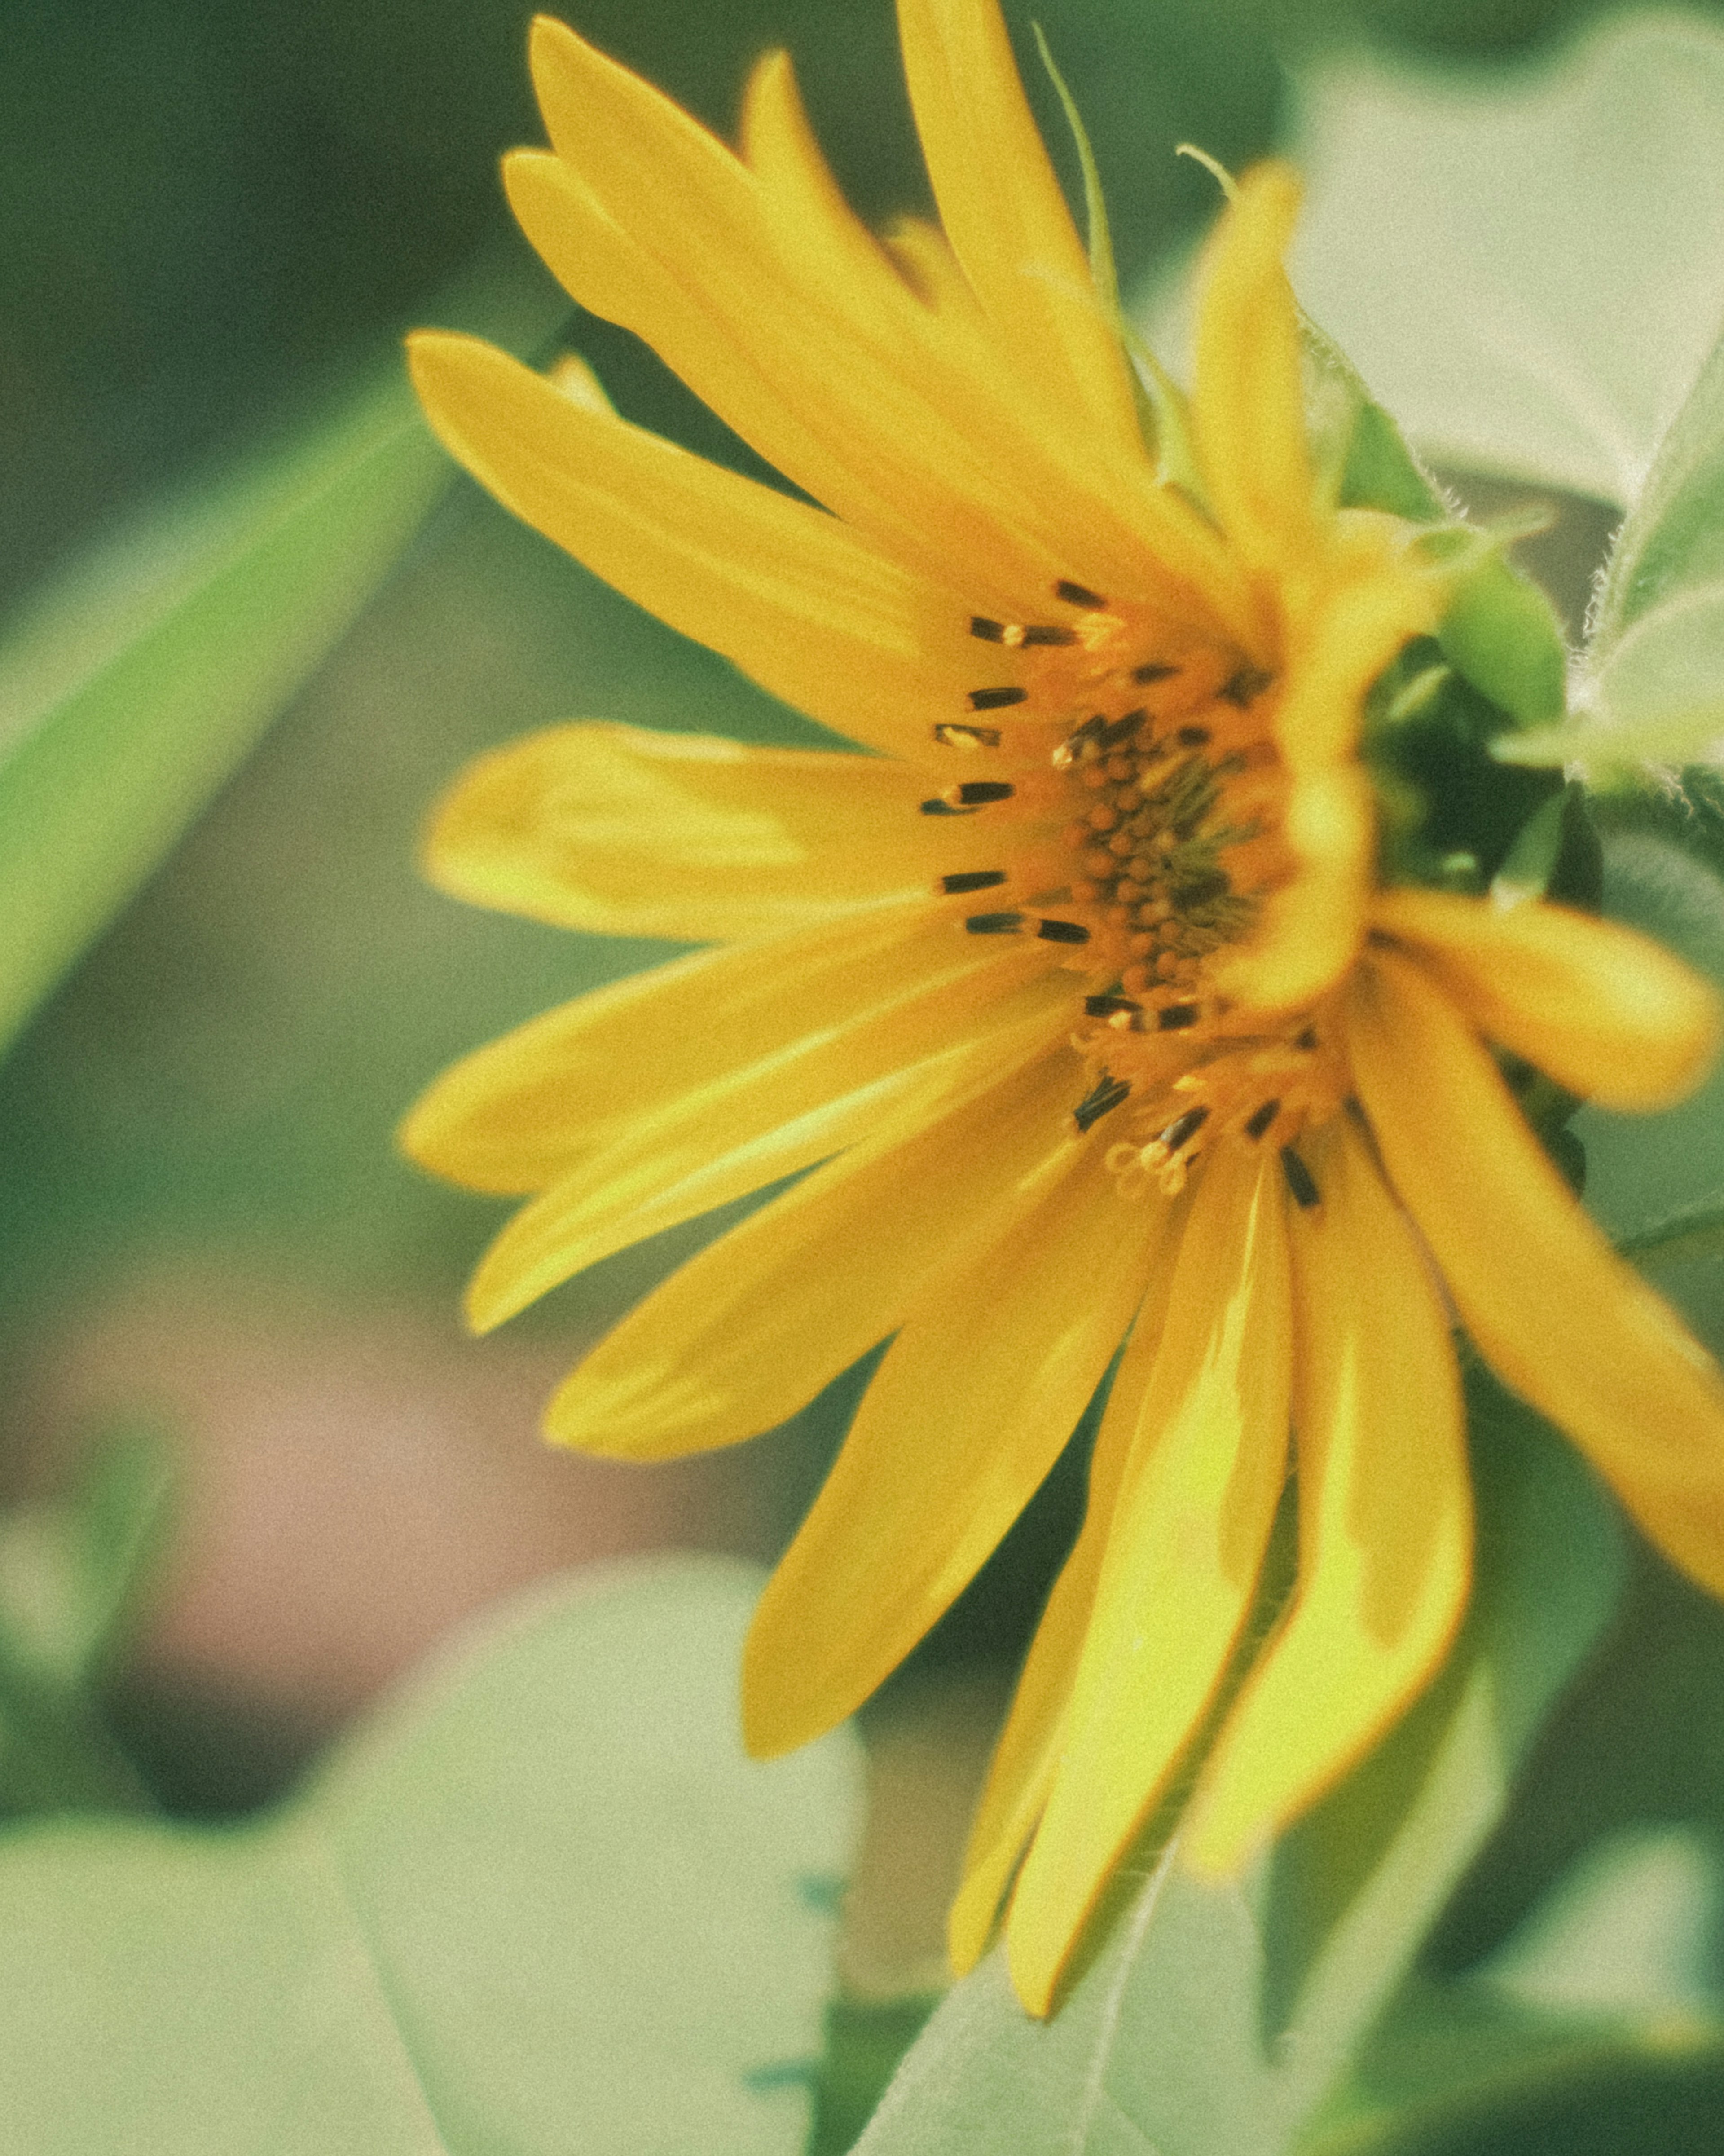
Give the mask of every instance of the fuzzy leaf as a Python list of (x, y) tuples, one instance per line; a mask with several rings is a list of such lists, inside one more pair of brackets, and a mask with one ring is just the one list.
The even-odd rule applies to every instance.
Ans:
[(561, 2156), (575, 2148), (626, 2156), (792, 2156), (802, 2143), (830, 1956), (822, 1887), (848, 1860), (853, 1793), (849, 1742), (839, 1738), (765, 1768), (741, 1758), (734, 1700), (739, 1647), (758, 1580), (741, 1565), (685, 1558), (618, 1568), (533, 1595), (487, 1639), (384, 1710), (281, 1815), (237, 1832), (86, 1826), (20, 1831), (0, 1846), (0, 2109), (12, 2146), (52, 2156)]

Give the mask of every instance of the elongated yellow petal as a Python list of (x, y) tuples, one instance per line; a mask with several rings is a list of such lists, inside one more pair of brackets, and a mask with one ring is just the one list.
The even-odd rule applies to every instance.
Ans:
[(1069, 1111), (1075, 1060), (1063, 1045), (991, 1078), (907, 1132), (895, 1127), (829, 1164), (690, 1262), (628, 1317), (586, 1360), (552, 1402), (546, 1434), (584, 1450), (616, 1456), (661, 1458), (733, 1442), (776, 1425), (907, 1318), (930, 1275), (996, 1241), (1039, 1195), (1040, 1178), (1071, 1142)]
[(900, 0), (898, 13), (906, 70), (920, 138), (945, 232), (1003, 347), (1018, 364), (1034, 354), (1032, 380), (1064, 425), (1091, 434), (1104, 454), (1137, 462), (1145, 455), (1131, 382), (1116, 329), (1097, 300), (1088, 259), (1025, 99), (1003, 21), (994, 0)]
[(401, 1144), (418, 1164), (475, 1188), (510, 1194), (543, 1188), (581, 1158), (625, 1134), (636, 1119), (834, 1026), (853, 1021), (873, 1003), (901, 997), (923, 966), (940, 978), (948, 971), (947, 925), (933, 906), (918, 904), (859, 911), (767, 942), (700, 952), (612, 984), (539, 1017), (451, 1066), (419, 1101), (402, 1127)]
[(979, 318), (978, 303), (942, 231), (933, 223), (920, 218), (906, 217), (895, 220), (881, 234), (882, 243), (916, 295), (936, 314), (955, 315), (974, 324)]
[(1146, 1287), (1129, 1342), (1116, 1375), (1092, 1455), (1084, 1522), (1039, 1621), (981, 1796), (966, 1853), (963, 1876), (948, 1922), (948, 1948), (955, 1970), (962, 1974), (979, 1959), (991, 1940), (1003, 1900), (1043, 1810), (1058, 1767), (1067, 1711), (1121, 1486), (1160, 1344), (1187, 1208), (1183, 1201), (1150, 1209), (1146, 1224), (1152, 1242), (1146, 1255)]
[(1039, 400), (1024, 398), (994, 341), (953, 312), (923, 307), (881, 249), (862, 248), (854, 221), (818, 176), (787, 68), (774, 61), (762, 71), (750, 110), (750, 144), (771, 185), (649, 86), (542, 18), (533, 33), (534, 79), (557, 157), (519, 153), (505, 165), (511, 201), (528, 236), (577, 299), (642, 335), (706, 402), (796, 484), (936, 585), (958, 577), (974, 604), (1031, 619), (1062, 577), (1114, 596), (1147, 600), (1197, 575), (1198, 608), (1239, 603), (1239, 577), (1200, 520), (1156, 486), (1147, 463), (1136, 476), (1091, 454), (1081, 436), (1049, 425)]
[(1430, 969), (1485, 1034), (1575, 1092), (1621, 1109), (1644, 1109), (1665, 1106), (1691, 1091), (1704, 1075), (1717, 1050), (1721, 1029), (1720, 998), (1710, 984), (1658, 944), (1626, 927), (1552, 904), (1527, 901), (1509, 907), (1434, 891), (1398, 889), (1378, 893), (1371, 909), (1373, 927), (1422, 953)]
[(719, 651), (772, 693), (851, 737), (900, 752), (924, 747), (933, 724), (961, 714), (973, 665), (962, 649), (962, 611), (872, 550), (834, 517), (712, 465), (626, 423), (578, 404), (494, 347), (468, 337), (423, 331), (408, 341), (413, 382), (444, 444), (508, 507), (670, 625)]
[(427, 845), (427, 870), (440, 888), (468, 900), (590, 932), (702, 941), (735, 940), (811, 925), (854, 904), (934, 893), (941, 875), (998, 867), (1000, 841), (962, 823), (919, 815), (919, 802), (947, 778), (888, 759), (749, 747), (715, 736), (674, 734), (591, 721), (526, 735), (469, 765), (439, 810)]
[(943, 972), (905, 963), (896, 994), (879, 980), (847, 1020), (804, 1036), (631, 1119), (607, 1147), (521, 1210), (491, 1245), (469, 1284), (467, 1305), (471, 1323), (486, 1331), (509, 1318), (566, 1278), (634, 1242), (810, 1165), (918, 1105), (922, 1106), (1024, 1051), (1023, 1043), (1059, 1040), (1065, 993), (1057, 983), (1029, 978), (1031, 963), (978, 964), (955, 937)]
[(822, 1493), (769, 1584), (755, 1618), (744, 1661), (744, 1723), (750, 1750), (766, 1757), (806, 1741), (854, 1712), (939, 1617), (979, 1568), (1059, 1456), (1129, 1325), (1143, 1289), (1156, 1214), (1125, 1200), (1091, 1149), (1077, 1139), (1049, 1165), (1046, 1194), (1001, 1240), (925, 1290), (875, 1375)]
[(1298, 209), (1300, 186), (1290, 167), (1271, 162), (1246, 172), (1206, 249), (1201, 271), (1190, 421), (1210, 503), (1233, 544), (1255, 568), (1271, 571), (1304, 568), (1320, 545), (1306, 433), (1297, 315), (1282, 264)]
[(1289, 625), (1285, 689), (1273, 721), (1282, 757), (1296, 778), (1321, 772), (1354, 757), (1362, 729), (1365, 697), (1372, 685), (1408, 639), (1434, 627), (1441, 603), (1441, 585), (1397, 554), (1384, 519), (1353, 526), (1348, 546), (1337, 546), (1327, 573), (1311, 580), (1317, 588), (1313, 596), (1290, 590), (1296, 610)]
[(1061, 1761), (1006, 1920), (1008, 1961), (1018, 1994), (1031, 2012), (1048, 2012), (1060, 1975), (1106, 1882), (1200, 1722), (1252, 1604), (1266, 1541), (1285, 1476), (1290, 1376), (1290, 1295), (1283, 1193), (1278, 1164), (1237, 1148), (1218, 1152), (1207, 1164), (1181, 1249), (1166, 1327), (1116, 1512), (1073, 1692)]
[(1724, 1381), (1663, 1300), (1609, 1250), (1532, 1135), (1494, 1064), (1448, 994), (1411, 960), (1384, 950), (1371, 955), (1349, 988), (1347, 1034), (1356, 1081), (1391, 1181), (1432, 1249), (1468, 1331), (1503, 1380), (1566, 1430), (1591, 1458), (1649, 1536), (1678, 1565), (1716, 1594), (1724, 1594)]
[(1249, 1679), (1207, 1766), (1184, 1836), (1185, 1859), (1201, 1871), (1228, 1872), (1347, 1771), (1433, 1676), (1462, 1616), (1470, 1584), (1472, 1517), (1463, 1407), (1448, 1321), (1415, 1240), (1357, 1132), (1343, 1118), (1306, 1150), (1322, 1205), (1292, 1219), (1300, 1560), (1297, 1594), (1286, 1623)]

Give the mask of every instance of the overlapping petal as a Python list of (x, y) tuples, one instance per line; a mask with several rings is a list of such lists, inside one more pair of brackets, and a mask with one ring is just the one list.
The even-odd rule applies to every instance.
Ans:
[(773, 694), (851, 737), (897, 752), (924, 747), (932, 725), (962, 709), (966, 659), (952, 632), (962, 608), (875, 551), (834, 516), (716, 466), (625, 422), (577, 403), (497, 349), (470, 337), (423, 331), (409, 341), (413, 378), (423, 407), (448, 449), (507, 506), (670, 626), (719, 651)]
[(964, 1974), (978, 1960), (991, 1940), (1001, 1905), (1044, 1810), (1058, 1764), (1072, 1688), (1113, 1523), (1116, 1503), (1141, 1421), (1144, 1401), (1161, 1346), (1188, 1204), (1181, 1199), (1152, 1211), (1145, 1263), (1147, 1284), (1131, 1333), (1112, 1383), (1091, 1460), (1085, 1517), (1080, 1534), (1051, 1591), (1026, 1659), (987, 1778), (967, 1844), (962, 1881), (949, 1917), (948, 1948), (955, 1969)]
[(1032, 2011), (1046, 2012), (1086, 1919), (1208, 1710), (1254, 1602), (1263, 1553), (1284, 1484), (1289, 1427), (1291, 1309), (1284, 1198), (1278, 1163), (1239, 1148), (1210, 1161), (1182, 1242), (1166, 1323), (1117, 1500), (1045, 1810), (1015, 1886), (1008, 1928), (1008, 1953), (1016, 1989)]
[[(937, 980), (950, 977), (954, 937), (934, 906), (918, 903), (854, 911), (808, 930), (750, 945), (703, 952), (618, 982), (544, 1014), (464, 1058), (440, 1076), (405, 1120), (400, 1140), (419, 1164), (479, 1189), (512, 1194), (540, 1189), (645, 1116), (741, 1069), (755, 1067), (829, 1029), (863, 1019), (872, 1005), (896, 1004), (923, 969)], [(983, 963), (1022, 963), (1016, 947), (994, 947)]]
[(1724, 1379), (1661, 1298), (1608, 1248), (1536, 1141), (1490, 1057), (1444, 990), (1413, 961), (1386, 950), (1372, 955), (1350, 988), (1347, 1024), (1355, 1077), (1390, 1178), (1433, 1251), (1468, 1332), (1503, 1379), (1573, 1437), (1614, 1487), (1629, 1512), (1671, 1560), (1716, 1594), (1724, 1594)]
[(1054, 1464), (1122, 1339), (1144, 1290), (1150, 1252), (1140, 1219), (1120, 1202), (1092, 1147), (1076, 1137), (1048, 1165), (1045, 1194), (995, 1243), (926, 1286), (871, 1382), (837, 1463), (762, 1597), (744, 1659), (745, 1725), (751, 1750), (765, 1756), (803, 1743), (851, 1712), (887, 1676), (967, 1584)]
[(998, 1241), (1039, 1197), (1043, 1180), (1069, 1145), (1070, 1050), (1046, 1048), (998, 1071), (907, 1129), (895, 1122), (813, 1175), (683, 1267), (608, 1335), (554, 1398), (546, 1419), (548, 1435), (602, 1455), (651, 1459), (728, 1444), (776, 1425), (906, 1320), (930, 1277)]
[(1207, 1767), (1184, 1843), (1187, 1860), (1201, 1870), (1225, 1872), (1340, 1779), (1431, 1678), (1465, 1609), (1470, 1573), (1472, 1511), (1464, 1413), (1447, 1314), (1409, 1226), (1387, 1191), (1362, 1134), (1342, 1119), (1310, 1151), (1321, 1208), (1296, 1212), (1291, 1224), (1296, 1345), (1294, 1399), (1300, 1519), (1298, 1585), (1290, 1612), (1233, 1707)]

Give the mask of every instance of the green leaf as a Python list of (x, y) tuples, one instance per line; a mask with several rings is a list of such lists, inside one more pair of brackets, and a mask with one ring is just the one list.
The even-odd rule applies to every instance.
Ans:
[(604, 1569), (539, 1593), (452, 1667), (432, 1675), (357, 1737), (285, 1813), (239, 1832), (74, 1828), (24, 1831), (0, 1844), (0, 2105), (10, 2142), (38, 2156), (562, 2156), (573, 2149), (618, 2156), (792, 2156), (802, 2143), (829, 1967), (829, 1876), (847, 1861), (854, 1792), (849, 1743), (839, 1737), (765, 1767), (743, 1758), (736, 1732), (736, 1662), (758, 1576), (730, 1562), (688, 1558)]
[(450, 468), (418, 418), (394, 354), (356, 393), (278, 446), (103, 543), (37, 598), (0, 651), (0, 1047), (8, 1041), (54, 981), (147, 875), (364, 604), (444, 485)]
[[(1530, 746), (1542, 761), (1568, 761), (1583, 767), (1595, 784), (1633, 774), (1644, 762), (1680, 765), (1702, 757), (1724, 735), (1724, 341), (1715, 347), (1687, 402), (1664, 439), (1642, 494), (1622, 527), (1607, 570), (1576, 694), (1578, 716)], [(1519, 760), (1530, 752), (1522, 743), (1509, 752)]]
[(169, 1449), (152, 1431), (121, 1430), (95, 1446), (80, 1482), (64, 1497), (23, 1504), (0, 1516), (0, 1814), (148, 1806), (139, 1779), (107, 1727), (95, 1691), (107, 1656), (142, 1598), (166, 1522), (172, 1482)]
[(1429, 2146), (1475, 2146), (1475, 2136), (1511, 2139), (1515, 2121), (1587, 2104), (1599, 2087), (1717, 2071), (1724, 2063), (1724, 2033), (1712, 1944), (1721, 1906), (1719, 1851), (1689, 1828), (1661, 1826), (1622, 1832), (1587, 1852), (1497, 1953), (1461, 1979), (1443, 1984), (1419, 1977), (1408, 1983), (1368, 2045), (1354, 2080), (1306, 2146), (1306, 2156), (1375, 2156)]
[(1543, 1717), (1613, 1608), (1620, 1568), (1615, 1516), (1570, 1449), (1482, 1378), (1474, 1378), (1474, 1432), (1480, 1514), (1478, 1586), (1464, 1633), (1435, 1685), (1360, 1770), (1280, 1843), (1264, 1875), (1244, 1885), (1204, 1885), (1181, 1869), (1176, 1839), (1051, 2022), (1032, 2022), (1014, 2002), (998, 1951), (954, 1989), (910, 2055), (858, 2148), (858, 2156), (1273, 2156), (1291, 2148), (1333, 2088), (1469, 1860), (1501, 1814), (1513, 1777)]
[(1308, 207), (1291, 258), (1292, 279), (1304, 304), (1340, 340), (1373, 389), (1426, 457), (1629, 504), (1717, 335), (1724, 283), (1724, 170), (1715, 149), (1724, 121), (1724, 34), (1699, 19), (1625, 16), (1606, 22), (1537, 69), (1469, 79), (1354, 56), (1313, 67), (1301, 78), (1294, 149), (1310, 180)]

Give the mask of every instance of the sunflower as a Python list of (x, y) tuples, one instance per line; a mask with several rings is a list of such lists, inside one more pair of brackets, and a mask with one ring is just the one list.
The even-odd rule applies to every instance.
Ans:
[[(477, 1270), (470, 1315), (489, 1327), (608, 1253), (777, 1182), (789, 1185), (653, 1292), (572, 1373), (547, 1411), (554, 1440), (637, 1460), (730, 1444), (776, 1425), (869, 1351), (890, 1340), (825, 1488), (764, 1594), (744, 1667), (746, 1736), (760, 1754), (800, 1744), (860, 1703), (963, 1589), (1044, 1478), (1109, 1373), (1081, 1531), (1042, 1617), (979, 1808), (950, 1939), (962, 1969), (1002, 1925), (1019, 1996), (1043, 2012), (1113, 1868), (1203, 1737), (1183, 1847), (1200, 1869), (1232, 1868), (1357, 1762), (1438, 1667), (1467, 1600), (1473, 1522), (1454, 1327), (1587, 1454), (1649, 1537), (1698, 1581), (1724, 1593), (1724, 1383), (1663, 1303), (1605, 1247), (1527, 1123), (1505, 1068), (1624, 1108), (1659, 1106), (1695, 1082), (1719, 1031), (1711, 993), (1658, 947), (1582, 911), (1388, 881), (1362, 735), (1372, 688), (1448, 604), (1453, 573), (1411, 523), (1338, 500), (1307, 433), (1299, 319), (1283, 270), (1298, 186), (1277, 163), (1244, 177), (1202, 261), (1183, 465), (1176, 480), (1035, 128), (993, 0), (899, 0), (906, 70), (941, 222), (870, 233), (840, 198), (779, 54), (752, 76), (737, 154), (556, 22), (534, 27), (533, 74), (553, 149), (507, 160), (508, 192), (528, 236), (581, 304), (638, 333), (800, 493), (757, 485), (622, 421), (577, 363), (547, 379), (470, 338), (416, 336), (413, 377), (443, 441), (503, 502), (639, 603), (861, 750), (781, 750), (592, 722), (545, 732), (479, 762), (436, 818), (431, 873), (458, 895), (588, 931), (684, 939), (707, 947), (542, 1016), (449, 1070), (406, 1124), (412, 1157), (469, 1187), (529, 1197)], [(1289, 1486), (1296, 1487), (1296, 1585), (1237, 1690), (1225, 1695)]]

